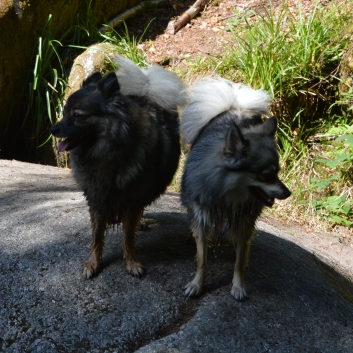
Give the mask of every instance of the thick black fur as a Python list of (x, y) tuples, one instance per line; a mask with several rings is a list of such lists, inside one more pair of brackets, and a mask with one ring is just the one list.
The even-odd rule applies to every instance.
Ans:
[(83, 82), (83, 87), (69, 97), (65, 106), (63, 119), (52, 128), (52, 134), (57, 137), (66, 138), (59, 146), (59, 151), (70, 151), (70, 161), (73, 174), (78, 184), (83, 191), (88, 203), (92, 225), (92, 253), (84, 269), (85, 277), (90, 278), (98, 269), (102, 254), (106, 224), (123, 223), (124, 237), (123, 241), (124, 255), (128, 269), (133, 275), (143, 274), (143, 268), (136, 258), (134, 251), (134, 242), (136, 230), (144, 208), (159, 197), (170, 183), (177, 168), (180, 154), (180, 146), (178, 128), (179, 122), (177, 112), (167, 110), (145, 97), (121, 95), (117, 75), (113, 72), (103, 77), (97, 72)]

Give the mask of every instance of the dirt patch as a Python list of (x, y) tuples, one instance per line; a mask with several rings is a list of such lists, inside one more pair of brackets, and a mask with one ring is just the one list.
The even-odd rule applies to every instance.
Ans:
[[(142, 46), (147, 55), (147, 59), (150, 64), (155, 63), (176, 68), (181, 68), (185, 67), (185, 61), (190, 58), (209, 56), (220, 59), (221, 58), (226, 46), (230, 47), (236, 44), (230, 32), (226, 30), (231, 20), (242, 16), (251, 10), (255, 10), (260, 13), (269, 9), (269, 2), (260, 0), (246, 1), (248, 0), (237, 0), (211, 1), (198, 16), (191, 20), (189, 24), (173, 35), (166, 32), (169, 21), (176, 19), (192, 5), (195, 1), (183, 0), (185, 1), (174, 0), (164, 2), (151, 11), (139, 17), (132, 19), (127, 22), (130, 33), (138, 37), (141, 36), (148, 23), (153, 19), (146, 32)], [(309, 14), (311, 9), (314, 4), (309, 0), (300, 1), (303, 15)], [(298, 13), (298, 1), (289, 1), (288, 6), (294, 14)], [(282, 1), (272, 1), (274, 11), (279, 11)], [(252, 20), (256, 20), (256, 16), (252, 14)], [(325, 3), (328, 1), (319, 1), (319, 3)]]

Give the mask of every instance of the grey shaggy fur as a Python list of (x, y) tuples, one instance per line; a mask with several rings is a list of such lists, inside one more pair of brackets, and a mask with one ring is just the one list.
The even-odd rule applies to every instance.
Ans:
[[(122, 56), (117, 56), (115, 61), (119, 69), (116, 73), (121, 87), (121, 93), (125, 95), (134, 95), (142, 97), (147, 97), (152, 101), (157, 103), (166, 110), (176, 111), (178, 107), (185, 104), (185, 102), (180, 93), (185, 87), (182, 81), (173, 73), (164, 69), (160, 66), (154, 65), (146, 69), (141, 69), (135, 65), (134, 65), (132, 61)], [(161, 92), (161, 88), (163, 88), (163, 93)]]
[(274, 116), (263, 122), (261, 115), (268, 112), (269, 95), (263, 91), (257, 91), (246, 86), (232, 83), (226, 80), (208, 78), (183, 92), (189, 97), (189, 104), (182, 113), (181, 131), (184, 142), (192, 143), (186, 162), (182, 182), (181, 200), (187, 209), (191, 220), (191, 226), (197, 245), (197, 271), (194, 279), (185, 288), (185, 295), (192, 296), (200, 294), (207, 268), (207, 243), (210, 238), (218, 236), (227, 228), (237, 245), (237, 257), (234, 272), (231, 294), (237, 299), (241, 300), (245, 298), (244, 271), (247, 263), (250, 240), (254, 231), (255, 223), (264, 206), (272, 206), (275, 198), (284, 199), (290, 195), (290, 190), (278, 179), (279, 159), (274, 138), (278, 122)]
[(244, 120), (245, 117), (251, 116), (256, 113), (265, 115), (269, 114), (268, 106), (271, 101), (269, 94), (263, 90), (254, 90), (247, 86), (240, 83), (234, 83), (219, 77), (217, 78), (205, 78), (201, 80), (194, 85), (182, 91), (181, 98), (182, 96), (181, 104), (186, 104), (182, 116), (181, 132), (184, 144), (192, 144), (195, 140), (200, 130), (205, 126), (216, 116), (224, 112), (233, 112)]

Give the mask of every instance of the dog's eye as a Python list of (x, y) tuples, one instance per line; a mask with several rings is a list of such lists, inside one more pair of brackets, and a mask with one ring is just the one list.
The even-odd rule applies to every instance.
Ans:
[(84, 115), (83, 114), (78, 112), (74, 112), (72, 115), (73, 120), (77, 120), (81, 119)]

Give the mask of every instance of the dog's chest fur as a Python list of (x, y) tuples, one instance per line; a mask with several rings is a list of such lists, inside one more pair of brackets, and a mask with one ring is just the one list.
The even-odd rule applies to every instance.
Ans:
[(226, 221), (229, 225), (236, 224), (240, 216), (248, 218), (250, 223), (254, 222), (262, 212), (263, 205), (253, 198), (248, 191), (247, 183), (249, 176), (249, 172), (245, 170), (234, 171), (229, 169), (225, 163), (223, 154), (226, 134), (232, 121), (239, 121), (232, 113), (227, 113), (227, 115), (214, 120), (208, 126), (203, 129), (189, 153), (183, 178), (182, 191), (182, 203), (199, 223), (219, 227)]

